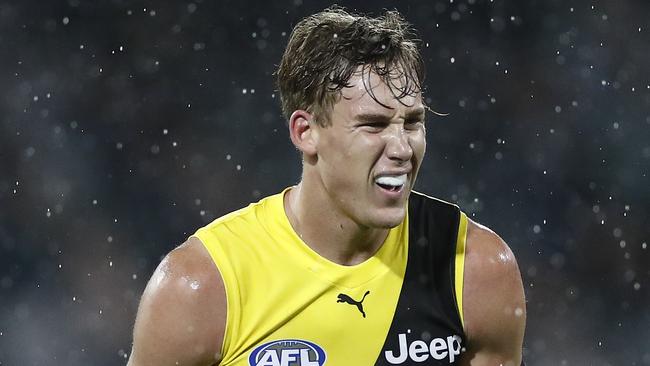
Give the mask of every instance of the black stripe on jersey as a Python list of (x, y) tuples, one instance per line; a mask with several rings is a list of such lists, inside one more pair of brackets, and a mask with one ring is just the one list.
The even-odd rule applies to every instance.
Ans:
[[(444, 351), (442, 341), (448, 342), (448, 338), (456, 335), (460, 337), (462, 343), (454, 343), (455, 351), (459, 352), (466, 342), (456, 304), (454, 289), (454, 262), (460, 215), (458, 206), (413, 192), (409, 199), (409, 241), (407, 267), (393, 320), (383, 347), (375, 365), (382, 366), (395, 364), (404, 365), (453, 365), (458, 363), (459, 355), (450, 355), (450, 350)], [(412, 354), (404, 355), (404, 347), (412, 349)]]

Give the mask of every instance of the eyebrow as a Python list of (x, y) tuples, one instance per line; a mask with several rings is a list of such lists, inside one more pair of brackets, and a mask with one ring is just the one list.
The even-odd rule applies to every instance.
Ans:
[[(371, 113), (363, 113), (356, 116), (356, 119), (363, 122), (379, 122), (377, 121), (385, 122), (389, 121), (393, 118), (390, 115), (381, 113), (375, 113), (369, 112)], [(420, 118), (424, 117), (425, 113), (425, 108), (421, 107), (414, 110), (410, 111), (405, 115), (405, 119), (408, 120), (416, 118)]]
[(363, 113), (356, 116), (355, 119), (362, 122), (387, 122), (391, 120), (391, 118), (389, 115), (380, 113)]
[(416, 109), (408, 112), (406, 115), (406, 119), (415, 118), (420, 118), (424, 117), (425, 113), (425, 111), (424, 107), (420, 107)]

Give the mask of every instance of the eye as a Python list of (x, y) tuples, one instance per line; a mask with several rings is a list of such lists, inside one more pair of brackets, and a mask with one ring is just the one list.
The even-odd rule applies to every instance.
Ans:
[(388, 124), (387, 123), (379, 122), (367, 122), (359, 125), (357, 125), (365, 130), (367, 130), (373, 132), (380, 131), (384, 129)]

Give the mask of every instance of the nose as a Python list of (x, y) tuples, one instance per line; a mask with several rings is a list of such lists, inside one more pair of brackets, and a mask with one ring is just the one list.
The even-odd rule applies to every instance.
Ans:
[(413, 154), (413, 150), (410, 143), (408, 135), (402, 127), (395, 124), (391, 132), (387, 138), (386, 149), (386, 154), (391, 160), (406, 161), (410, 160)]

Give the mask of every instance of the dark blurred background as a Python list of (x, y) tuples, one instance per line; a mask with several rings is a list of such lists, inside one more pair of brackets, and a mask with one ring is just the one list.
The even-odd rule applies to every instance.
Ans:
[[(124, 365), (130, 351), (131, 330), (141, 292), (161, 257), (210, 220), (299, 181), (300, 158), (290, 143), (272, 76), (293, 25), (300, 19), (331, 4), (304, 0), (260, 1), (33, 1), (0, 1), (0, 365)], [(508, 1), (498, 0), (340, 1), (349, 9), (377, 14), (396, 7), (420, 31), (427, 68), (427, 102), (448, 117), (428, 116), (428, 151), (417, 186), (420, 191), (457, 203), (476, 220), (494, 229), (509, 243), (518, 258), (528, 299), (528, 322), (524, 353), (528, 365), (650, 365), (650, 112), (650, 3), (646, 1)]]

